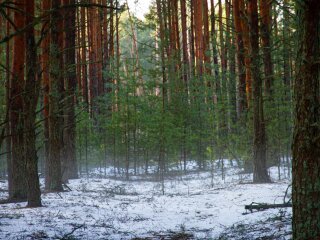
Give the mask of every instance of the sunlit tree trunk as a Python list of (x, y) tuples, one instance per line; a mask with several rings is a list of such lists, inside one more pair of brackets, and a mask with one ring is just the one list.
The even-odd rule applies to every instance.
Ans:
[(239, 118), (247, 105), (246, 102), (246, 82), (245, 61), (245, 53), (243, 39), (243, 32), (241, 24), (240, 5), (242, 0), (233, 0), (233, 6), (234, 22), (236, 34), (237, 57), (238, 75), (238, 89), (237, 114)]
[(246, 5), (244, 0), (240, 0), (239, 2), (240, 8), (240, 15), (242, 31), (243, 35), (242, 34), (245, 53), (245, 58), (246, 78), (246, 88), (247, 106), (250, 107), (252, 98), (252, 88), (251, 69), (250, 71), (251, 65), (250, 48), (249, 27), (247, 10)]
[(194, 2), (193, 0), (194, 6), (194, 16), (195, 36), (195, 58), (196, 64), (197, 74), (201, 76), (203, 73), (203, 57), (204, 59), (203, 52), (203, 47), (204, 49), (203, 42), (203, 30), (202, 32), (203, 24), (203, 20), (202, 16), (203, 10), (203, 5), (202, 0), (195, 0)]
[(80, 11), (81, 25), (81, 67), (82, 65), (81, 75), (82, 81), (81, 79), (82, 85), (82, 94), (84, 101), (86, 107), (88, 107), (89, 103), (88, 82), (87, 59), (87, 54), (86, 27), (87, 22), (86, 19), (86, 8), (82, 7)]

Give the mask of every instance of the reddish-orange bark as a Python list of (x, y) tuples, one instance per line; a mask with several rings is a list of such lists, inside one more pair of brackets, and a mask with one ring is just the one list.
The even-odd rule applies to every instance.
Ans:
[(266, 94), (270, 96), (272, 91), (273, 79), (273, 67), (272, 63), (271, 46), (270, 38), (271, 32), (271, 13), (272, 1), (262, 0), (260, 0), (259, 4), (260, 2), (259, 8), (260, 6), (261, 24), (260, 26), (261, 30), (261, 45), (263, 52), (263, 60), (264, 66), (265, 82), (264, 80)]
[(203, 41), (203, 30), (202, 32), (203, 24), (203, 20), (202, 16), (203, 10), (203, 5), (202, 0), (196, 0), (194, 1), (193, 2), (194, 7), (195, 35), (195, 51), (196, 65), (197, 73), (200, 75), (204, 74), (203, 73), (203, 48), (204, 50)]
[(240, 15), (242, 31), (243, 35), (242, 34), (245, 53), (245, 57), (246, 77), (246, 90), (247, 104), (249, 108), (252, 97), (252, 83), (250, 67), (251, 66), (250, 53), (250, 45), (249, 32), (249, 28), (247, 14), (247, 10), (245, 4), (246, 3), (242, 0), (239, 1), (240, 7)]
[(238, 92), (239, 96), (238, 107), (238, 114), (240, 115), (246, 107), (246, 83), (245, 62), (245, 53), (243, 39), (243, 32), (241, 24), (240, 7), (240, 2), (244, 0), (233, 0), (233, 4), (234, 22), (236, 34), (237, 57), (238, 67), (238, 76), (239, 80), (238, 85)]
[(188, 53), (187, 26), (187, 21), (186, 4), (186, 0), (182, 0), (180, 1), (181, 9), (181, 15), (182, 37), (183, 65), (183, 78), (185, 85), (185, 91), (188, 92), (188, 77), (189, 59)]
[(207, 74), (211, 74), (210, 63), (209, 43), (209, 21), (208, 8), (208, 4), (207, 0), (203, 0), (203, 46), (204, 66), (205, 71)]

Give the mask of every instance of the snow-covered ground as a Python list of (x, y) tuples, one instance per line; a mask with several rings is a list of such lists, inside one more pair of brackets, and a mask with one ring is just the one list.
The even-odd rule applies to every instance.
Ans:
[[(236, 169), (226, 164), (227, 168), (225, 179), (222, 180), (220, 171), (215, 172), (213, 178), (210, 172), (199, 172), (175, 177), (165, 180), (164, 185), (165, 195), (162, 194), (162, 186), (159, 182), (136, 179), (129, 181), (116, 180), (111, 178), (84, 178), (70, 181), (68, 185), (72, 191), (43, 194), (42, 198), (44, 207), (35, 209), (24, 208), (25, 203), (0, 205), (0, 239), (123, 239), (170, 239), (161, 237), (176, 233), (187, 233), (193, 235), (193, 239), (250, 239), (256, 239), (264, 234), (276, 236), (270, 239), (290, 239), (290, 224), (283, 224), (283, 218), (290, 219), (292, 209), (273, 209), (245, 214), (244, 205), (254, 202), (265, 203), (283, 203), (283, 197), (289, 184), (288, 180), (277, 181), (277, 168), (273, 167), (270, 170), (274, 183), (270, 184), (253, 184), (243, 183), (244, 176), (236, 173), (241, 169)], [(237, 232), (241, 226), (244, 230), (252, 228), (251, 235), (241, 238), (228, 234)], [(0, 189), (6, 189), (6, 182), (0, 183)], [(0, 197), (5, 199), (7, 192), (1, 192)], [(250, 180), (251, 176), (247, 174), (246, 181)], [(268, 228), (267, 232), (260, 230)]]

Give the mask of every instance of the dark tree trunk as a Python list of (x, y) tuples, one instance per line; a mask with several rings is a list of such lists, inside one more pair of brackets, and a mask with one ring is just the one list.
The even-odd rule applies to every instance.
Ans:
[[(25, 162), (23, 145), (24, 147), (23, 120), (23, 101), (22, 97), (24, 85), (24, 75), (25, 53), (25, 37), (23, 32), (14, 37), (13, 42), (13, 49), (12, 72), (11, 86), (10, 95), (11, 99), (10, 110), (10, 119), (11, 141), (11, 147), (12, 155), (11, 168), (9, 179), (13, 182), (9, 184), (9, 198), (13, 200), (25, 200), (27, 196), (26, 166)], [(25, 0), (16, 0), (15, 2), (21, 11), (14, 11), (14, 22), (17, 29), (21, 29), (25, 27), (25, 19), (24, 15), (25, 9)]]
[(248, 0), (248, 15), (249, 19), (250, 39), (251, 49), (250, 53), (251, 61), (251, 71), (253, 86), (253, 123), (254, 127), (253, 152), (253, 167), (254, 165), (253, 181), (256, 183), (261, 183), (270, 182), (270, 177), (268, 176), (266, 164), (266, 140), (265, 125), (263, 108), (262, 89), (262, 81), (260, 73), (259, 48), (259, 39), (257, 0)]
[(298, 20), (298, 36), (299, 42), (297, 69), (297, 75), (295, 81), (295, 118), (293, 144), (292, 150), (293, 152), (293, 239), (297, 240), (310, 239), (319, 239), (320, 235), (320, 175), (319, 171), (320, 165), (320, 79), (320, 63), (319, 59), (320, 53), (320, 1), (316, 0), (305, 0), (303, 1), (296, 1), (296, 5)]
[[(28, 207), (41, 207), (41, 196), (38, 173), (38, 162), (36, 146), (36, 128), (35, 124), (36, 118), (36, 109), (39, 96), (40, 83), (37, 78), (37, 50), (35, 42), (34, 31), (34, 26), (28, 28), (25, 34), (26, 42), (26, 81), (24, 95), (24, 129), (25, 133), (24, 152), (27, 174), (27, 182), (28, 186), (27, 191), (28, 203)], [(34, 0), (28, 0), (26, 6), (26, 12), (28, 13), (26, 16), (26, 23), (31, 25), (34, 20)]]
[[(43, 96), (43, 100), (44, 108), (43, 112), (44, 120), (44, 141), (45, 161), (45, 176), (47, 176), (47, 172), (48, 168), (46, 166), (48, 165), (49, 157), (49, 78), (50, 80), (49, 71), (49, 61), (50, 37), (50, 33), (48, 33), (44, 38), (42, 41), (41, 45), (42, 51), (41, 55), (42, 69), (42, 78)], [(50, 9), (50, 0), (43, 0), (42, 3), (42, 9), (43, 13), (44, 13)], [(48, 17), (44, 19), (44, 21), (48, 21), (51, 19)], [(48, 26), (45, 30), (49, 31)]]
[[(9, 192), (11, 191), (12, 187), (12, 162), (11, 141), (12, 137), (11, 139), (10, 118), (10, 114), (8, 117), (8, 121), (6, 125), (6, 133), (9, 137), (8, 136), (6, 141), (7, 159), (7, 166), (8, 182), (8, 186)], [(11, 74), (8, 70), (6, 73), (6, 102), (7, 112), (9, 113), (11, 106), (11, 100), (10, 96), (11, 86)], [(10, 41), (7, 41), (6, 46), (6, 68), (9, 69), (10, 67)], [(6, 28), (6, 35), (10, 35), (10, 23), (11, 22), (7, 21)], [(10, 16), (11, 11), (8, 7), (7, 11), (7, 15)]]
[[(61, 52), (61, 39), (62, 27), (59, 23), (62, 18), (61, 14), (59, 10), (52, 11), (50, 22), (51, 31), (50, 32), (50, 74), (49, 97), (49, 157), (47, 165), (46, 176), (46, 189), (50, 191), (63, 191), (62, 185), (61, 162), (60, 155), (62, 146), (61, 142), (62, 134), (62, 123), (61, 108), (62, 110), (61, 102), (63, 95), (63, 90), (61, 93), (61, 82), (62, 76), (61, 72), (62, 66), (61, 61), (62, 57)], [(52, 0), (51, 5), (51, 9), (58, 9), (61, 5), (61, 0)]]
[[(75, 26), (76, 12), (75, 8), (70, 8), (65, 11), (64, 17), (65, 41), (65, 58), (64, 56), (65, 61), (64, 65), (65, 67), (66, 85), (65, 116), (64, 143), (64, 152), (63, 167), (62, 171), (63, 175), (63, 181), (67, 181), (69, 179), (74, 179), (78, 178), (78, 171), (76, 155), (76, 144), (75, 146), (76, 133), (75, 126), (76, 128), (75, 119), (75, 94), (77, 82), (76, 69), (76, 64), (75, 59), (76, 55), (75, 51), (76, 51), (75, 45), (76, 31)], [(71, 5), (75, 4), (75, 0), (64, 0), (64, 5), (71, 4)]]

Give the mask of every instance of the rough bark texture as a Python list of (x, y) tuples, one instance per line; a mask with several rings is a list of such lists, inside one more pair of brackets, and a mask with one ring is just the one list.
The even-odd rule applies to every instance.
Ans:
[[(65, 63), (65, 72), (66, 92), (65, 109), (64, 113), (65, 117), (64, 142), (64, 152), (63, 167), (62, 171), (63, 175), (63, 181), (67, 181), (69, 179), (74, 179), (78, 178), (78, 171), (76, 155), (76, 148), (75, 141), (76, 137), (75, 112), (75, 94), (77, 82), (76, 69), (76, 64), (75, 60), (76, 54), (75, 42), (76, 34), (75, 24), (76, 12), (75, 8), (68, 8), (65, 13), (64, 23), (65, 35), (65, 57), (64, 55)], [(64, 5), (75, 4), (75, 0), (64, 0)]]
[(217, 34), (216, 30), (215, 9), (215, 4), (214, 0), (211, 0), (210, 3), (212, 7), (211, 8), (210, 19), (211, 17), (211, 35), (212, 49), (213, 65), (214, 69), (215, 87), (215, 92), (213, 95), (213, 99), (214, 103), (217, 103), (217, 90), (218, 92), (220, 87), (219, 80), (219, 72), (218, 55), (216, 39), (216, 34)]
[[(36, 146), (36, 128), (35, 124), (36, 118), (36, 109), (39, 96), (40, 83), (37, 78), (37, 51), (35, 41), (34, 31), (34, 27), (29, 27), (25, 33), (26, 43), (26, 80), (23, 103), (24, 111), (24, 132), (25, 130), (24, 155), (26, 164), (27, 176), (27, 181), (28, 187), (27, 189), (28, 207), (41, 207), (41, 196), (38, 173), (38, 162)], [(26, 16), (26, 23), (31, 24), (34, 20), (34, 0), (28, 0), (26, 6), (26, 12), (28, 13)]]
[(203, 26), (203, 17), (202, 19), (203, 7), (202, 0), (196, 0), (192, 3), (194, 3), (194, 9), (195, 33), (195, 57), (197, 73), (201, 76), (203, 73), (203, 61), (204, 57), (203, 52), (204, 47), (203, 44), (203, 34), (202, 30)]
[(211, 73), (210, 64), (209, 39), (210, 41), (209, 30), (209, 17), (208, 8), (208, 4), (207, 0), (203, 0), (203, 49), (204, 63), (204, 67), (205, 73), (209, 74), (210, 75)]
[(242, 112), (243, 112), (247, 105), (246, 100), (246, 82), (245, 61), (245, 53), (243, 40), (243, 36), (240, 15), (240, 2), (244, 1), (242, 0), (233, 0), (233, 6), (234, 22), (236, 34), (237, 59), (238, 73), (238, 102), (237, 111), (238, 117), (241, 116)]
[[(8, 182), (8, 186), (9, 192), (12, 188), (12, 162), (11, 141), (11, 137), (6, 138), (6, 149), (8, 153), (7, 154), (7, 166)], [(6, 102), (7, 110), (8, 114), (11, 106), (10, 90), (11, 92), (11, 74), (8, 70), (6, 73)], [(6, 68), (9, 69), (10, 67), (10, 50), (11, 44), (10, 46), (10, 41), (7, 41), (6, 46)], [(11, 135), (10, 122), (10, 116), (8, 116), (8, 121), (6, 125), (6, 133), (9, 137)], [(6, 35), (10, 35), (10, 23), (11, 22), (7, 21), (6, 26)], [(9, 8), (8, 8), (6, 12), (9, 17), (11, 12)]]
[[(62, 17), (60, 12), (61, 11), (57, 10), (52, 12), (50, 22), (51, 31), (50, 32), (50, 79), (49, 92), (50, 90), (49, 99), (49, 156), (46, 173), (46, 189), (50, 191), (59, 191), (63, 190), (62, 186), (61, 165), (60, 153), (62, 148), (61, 144), (62, 130), (61, 128), (62, 124), (60, 112), (62, 108), (61, 107), (62, 94), (61, 89), (61, 82), (62, 76), (61, 72), (62, 66), (61, 61), (62, 57), (61, 52), (60, 34), (62, 33), (62, 27), (59, 23)], [(61, 5), (61, 0), (52, 0), (51, 4), (51, 8), (56, 9)]]
[[(49, 78), (50, 80), (49, 73), (49, 65), (50, 35), (49, 31), (48, 26), (44, 29), (49, 32), (47, 34), (42, 41), (41, 45), (42, 51), (41, 55), (42, 71), (42, 78), (43, 96), (44, 112), (43, 110), (44, 120), (44, 137), (45, 159), (45, 165), (48, 165), (49, 157)], [(50, 9), (50, 0), (43, 0), (42, 3), (42, 9), (44, 13)], [(49, 17), (48, 17), (44, 19), (44, 24), (46, 24), (46, 21), (50, 21)], [(47, 176), (47, 172), (46, 172), (49, 168), (45, 167), (45, 176)]]
[(183, 63), (183, 78), (185, 86), (185, 92), (188, 93), (188, 86), (189, 72), (188, 74), (189, 64), (188, 48), (187, 29), (187, 21), (186, 4), (186, 0), (180, 0), (181, 9), (181, 13), (182, 39), (182, 43)]
[(320, 1), (315, 0), (296, 1), (298, 21), (299, 40), (299, 44), (297, 68), (297, 75), (295, 81), (295, 118), (293, 144), (293, 239), (297, 240), (308, 239), (319, 239), (320, 235), (320, 142), (320, 76), (320, 57)]
[(88, 107), (89, 101), (88, 89), (87, 64), (87, 58), (86, 43), (87, 45), (86, 36), (86, 8), (82, 7), (80, 12), (81, 18), (81, 58), (82, 74), (81, 72), (82, 90), (83, 100), (86, 106), (87, 107)]
[[(283, 81), (285, 85), (289, 87), (292, 86), (291, 72), (290, 55), (290, 50), (291, 52), (290, 45), (290, 31), (289, 24), (290, 26), (289, 19), (289, 12), (288, 14), (289, 2), (291, 0), (284, 0), (283, 3), (283, 30), (284, 39), (283, 42)], [(277, 26), (277, 25), (278, 24), (274, 25)]]
[(253, 86), (253, 122), (254, 126), (253, 153), (253, 167), (254, 165), (253, 181), (256, 183), (261, 183), (270, 182), (270, 177), (268, 176), (266, 164), (266, 140), (265, 125), (263, 108), (262, 87), (262, 81), (260, 73), (259, 48), (259, 38), (258, 19), (257, 0), (248, 0), (248, 12), (250, 31), (250, 39), (251, 49), (250, 53), (251, 61), (251, 71)]
[(240, 8), (240, 13), (241, 25), (243, 36), (242, 34), (245, 53), (245, 58), (246, 78), (246, 91), (247, 103), (247, 107), (250, 107), (252, 98), (252, 88), (251, 69), (250, 71), (251, 66), (250, 47), (249, 29), (248, 18), (247, 9), (244, 1), (240, 0), (239, 2)]
[(271, 51), (271, 13), (272, 1), (262, 0), (260, 0), (260, 2), (259, 7), (260, 5), (261, 22), (260, 26), (261, 30), (261, 45), (263, 52), (264, 73), (265, 81), (264, 80), (265, 87), (265, 91), (267, 96), (270, 96), (272, 92), (273, 84), (273, 67)]
[[(11, 143), (12, 158), (11, 163), (12, 171), (8, 172), (12, 174), (8, 179), (13, 181), (9, 185), (9, 198), (13, 200), (21, 200), (27, 198), (26, 165), (25, 162), (23, 146), (24, 145), (23, 122), (23, 118), (22, 114), (23, 110), (23, 102), (22, 97), (24, 85), (24, 76), (25, 54), (25, 43), (24, 32), (14, 37), (13, 42), (12, 73), (10, 97), (11, 97), (10, 114)], [(16, 0), (15, 2), (21, 11), (14, 11), (14, 22), (17, 29), (22, 29), (25, 25), (25, 19), (24, 15), (25, 9), (25, 0)]]

